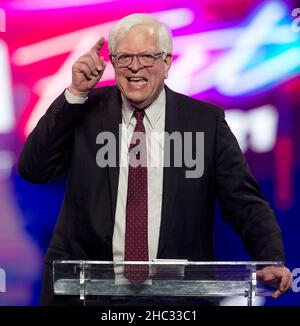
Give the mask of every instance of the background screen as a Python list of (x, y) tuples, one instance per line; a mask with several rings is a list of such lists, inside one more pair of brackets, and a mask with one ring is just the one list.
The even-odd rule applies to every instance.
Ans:
[[(120, 18), (134, 12), (152, 13), (169, 26), (174, 38), (174, 60), (167, 83), (170, 88), (196, 98), (217, 104), (225, 109), (227, 120), (237, 138), (253, 172), (276, 215), (282, 229), (286, 253), (286, 264), (292, 270), (300, 266), (298, 237), (300, 228), (300, 156), (297, 150), (300, 144), (300, 11), (293, 10), (300, 6), (299, 1), (209, 0), (167, 0), (153, 1), (85, 0), (38, 0), (0, 1), (0, 243), (0, 267), (6, 271), (6, 292), (0, 294), (0, 305), (38, 305), (44, 254), (49, 243), (63, 197), (66, 176), (59, 177), (48, 185), (33, 185), (25, 181), (17, 174), (16, 167), (19, 153), (26, 138), (50, 104), (71, 82), (71, 67), (75, 60), (92, 46), (102, 35), (107, 39), (110, 28)], [(218, 260), (250, 260), (240, 240), (228, 225), (218, 216), (216, 220), (216, 249)], [(298, 305), (300, 301), (296, 293), (292, 291), (278, 300), (258, 300), (256, 304), (275, 305)], [(99, 86), (114, 84), (113, 66), (109, 63)], [(107, 42), (102, 52), (108, 62)]]

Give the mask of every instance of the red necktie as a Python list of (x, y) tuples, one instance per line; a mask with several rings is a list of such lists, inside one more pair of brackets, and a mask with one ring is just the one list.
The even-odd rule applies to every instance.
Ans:
[[(126, 212), (125, 248), (125, 261), (148, 261), (148, 196), (147, 173), (147, 152), (145, 128), (143, 122), (144, 114), (145, 114), (144, 110), (138, 110), (136, 109), (134, 113), (136, 120), (136, 124), (129, 148), (129, 161), (128, 186)], [(149, 270), (149, 265), (125, 265), (124, 272), (125, 277), (131, 281), (136, 286), (140, 285), (148, 278)]]

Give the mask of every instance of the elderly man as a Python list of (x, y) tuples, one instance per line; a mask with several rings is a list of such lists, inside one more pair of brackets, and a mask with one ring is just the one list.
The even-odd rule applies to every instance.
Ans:
[[(214, 260), (213, 241), (213, 227), (215, 200), (220, 200), (223, 216), (238, 233), (252, 258), (256, 260), (285, 260), (280, 231), (273, 214), (249, 170), (237, 143), (225, 121), (223, 111), (215, 106), (174, 92), (164, 85), (172, 60), (172, 41), (168, 28), (148, 14), (134, 14), (121, 19), (112, 29), (109, 36), (110, 59), (115, 71), (117, 86), (111, 87), (94, 88), (101, 78), (105, 68), (104, 58), (98, 54), (104, 43), (103, 37), (85, 54), (76, 61), (72, 68), (72, 83), (52, 104), (28, 138), (20, 157), (19, 170), (23, 177), (32, 183), (44, 183), (69, 170), (67, 186), (63, 206), (45, 260), (45, 271), (42, 295), (42, 304), (68, 304), (62, 299), (53, 297), (51, 262), (56, 259), (122, 260), (183, 259), (195, 261), (205, 261)], [(186, 172), (191, 168), (184, 161), (181, 166), (174, 164), (177, 147), (169, 151), (169, 165), (150, 167), (148, 163), (154, 156), (167, 153), (166, 142), (154, 138), (150, 148), (150, 136), (155, 132), (176, 133), (181, 134), (203, 132), (204, 138), (203, 174), (188, 178)], [(259, 272), (260, 279), (277, 287), (273, 297), (277, 297), (291, 287), (291, 274), (286, 267), (267, 267)], [(100, 165), (98, 156), (100, 147), (97, 136), (103, 132), (108, 132), (116, 137), (116, 164)], [(143, 151), (144, 164), (131, 164)], [(189, 142), (182, 147), (189, 146), (193, 157), (197, 156), (196, 148)], [(134, 138), (136, 133), (142, 135), (139, 140)]]

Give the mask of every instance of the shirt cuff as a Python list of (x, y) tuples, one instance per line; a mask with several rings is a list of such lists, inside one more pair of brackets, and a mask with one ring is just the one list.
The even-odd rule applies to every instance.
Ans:
[(64, 93), (65, 98), (68, 103), (71, 104), (83, 104), (87, 101), (88, 97), (81, 97), (73, 95), (67, 88)]

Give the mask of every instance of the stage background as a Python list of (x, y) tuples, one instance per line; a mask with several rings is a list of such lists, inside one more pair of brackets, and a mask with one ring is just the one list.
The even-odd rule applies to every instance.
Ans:
[[(226, 109), (226, 116), (247, 158), (252, 171), (275, 212), (282, 230), (286, 252), (286, 264), (292, 270), (300, 265), (299, 257), (300, 203), (300, 156), (297, 151), (300, 141), (299, 125), (300, 121), (300, 24), (292, 14), (293, 9), (300, 6), (299, 1), (207, 0), (163, 0), (156, 2), (151, 1), (85, 0), (56, 0), (50, 1), (15, 0), (0, 2), (0, 60), (0, 268), (5, 269), (7, 278), (6, 293), (0, 293), (0, 305), (38, 305), (43, 257), (49, 242), (63, 196), (66, 176), (61, 177), (46, 185), (33, 185), (23, 180), (16, 171), (19, 152), (27, 136), (49, 105), (70, 83), (72, 63), (103, 35), (107, 38), (109, 30), (114, 22), (124, 16), (136, 12), (146, 12), (154, 14), (171, 28), (174, 38), (174, 61), (167, 84), (175, 90), (200, 99), (215, 103)], [(218, 215), (216, 222), (216, 249), (218, 260), (250, 260), (240, 240)], [(277, 300), (259, 300), (258, 304), (275, 305), (299, 305), (299, 294), (291, 292)], [(113, 68), (109, 63), (99, 86), (113, 84)], [(102, 52), (108, 62), (107, 43)]]

